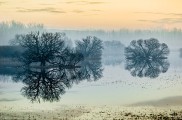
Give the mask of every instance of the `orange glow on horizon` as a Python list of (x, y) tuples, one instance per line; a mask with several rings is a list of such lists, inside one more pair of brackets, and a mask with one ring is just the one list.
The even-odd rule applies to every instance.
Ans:
[(18, 0), (14, 1), (10, 0), (1, 0), (0, 5), (0, 21), (9, 21), (13, 20), (25, 23), (41, 23), (50, 28), (54, 28), (87, 29), (93, 28), (100, 29), (115, 29), (126, 28), (133, 29), (162, 28), (182, 28), (182, 6), (181, 8), (182, 1), (180, 0), (134, 0), (75, 0), (30, 0), (32, 1), (26, 0)]

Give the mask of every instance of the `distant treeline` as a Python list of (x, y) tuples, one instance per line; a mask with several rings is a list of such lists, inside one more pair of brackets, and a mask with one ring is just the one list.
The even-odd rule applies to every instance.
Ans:
[[(1, 67), (5, 68), (3, 67), (8, 67), (12, 66), (11, 67), (15, 66), (20, 65), (20, 62), (16, 59), (20, 57), (20, 56), (23, 52), (24, 51), (22, 47), (18, 46), (0, 46), (0, 67), (3, 68)], [(2, 70), (1, 68), (0, 73), (2, 73), (3, 69)]]
[(23, 48), (19, 46), (0, 46), (0, 58), (12, 58), (17, 57), (23, 52)]
[(2, 67), (1, 65), (0, 70), (0, 75), (15, 75), (19, 73), (20, 72), (22, 72), (22, 69), (18, 68), (17, 70), (17, 67)]
[(66, 34), (69, 38), (70, 39), (74, 41), (77, 40), (82, 39), (83, 36), (96, 36), (102, 40), (105, 41), (110, 41), (114, 40), (119, 41), (124, 44), (130, 44), (128, 43), (132, 40), (143, 39), (156, 38), (161, 42), (164, 42), (169, 45), (170, 49), (171, 47), (176, 48), (181, 48), (182, 42), (181, 40), (182, 36), (182, 31), (181, 29), (177, 29), (175, 28), (170, 30), (166, 29), (138, 30), (121, 29), (119, 30), (66, 30), (54, 29), (50, 29), (44, 28), (43, 24), (23, 24), (19, 22), (11, 21), (13, 22), (1, 22), (0, 25), (0, 45), (8, 45), (10, 40), (13, 39), (16, 34), (21, 34), (28, 33), (34, 31), (40, 31), (57, 32), (61, 32), (66, 33)]
[(132, 39), (133, 40), (142, 39), (157, 38), (160, 42), (164, 42), (169, 45), (170, 48), (180, 48), (182, 44), (181, 37), (182, 39), (182, 30), (174, 28), (174, 29), (169, 30), (165, 29), (161, 29), (145, 30), (134, 30), (124, 29), (107, 31), (105, 30), (65, 30), (53, 29), (49, 29), (49, 31), (53, 31), (51, 32), (58, 31), (63, 32), (67, 34), (72, 40), (76, 40), (82, 38), (82, 36), (88, 36), (86, 35), (96, 36), (104, 41), (113, 41), (111, 40), (121, 41), (123, 44), (128, 45)]
[(44, 28), (43, 24), (25, 24), (18, 22), (13, 21), (11, 22), (1, 22), (0, 25), (0, 45), (8, 45), (10, 41), (10, 40), (14, 38), (16, 34), (21, 34), (28, 33), (34, 31), (43, 31), (44, 29)]
[(114, 40), (112, 41), (104, 41), (103, 44), (104, 48), (102, 58), (103, 64), (108, 65), (116, 65), (121, 64), (121, 63), (124, 59), (124, 47), (125, 47), (120, 41), (116, 41)]

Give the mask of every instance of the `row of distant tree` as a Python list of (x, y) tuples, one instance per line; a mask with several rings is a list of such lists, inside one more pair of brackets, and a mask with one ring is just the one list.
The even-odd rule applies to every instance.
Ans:
[[(155, 38), (156, 38), (161, 41), (159, 42), (164, 42), (168, 44), (170, 47), (171, 48), (173, 47), (174, 49), (182, 47), (181, 46), (182, 30), (180, 29), (173, 29), (169, 30), (165, 29), (158, 29), (140, 30), (133, 30), (125, 29), (122, 29), (118, 30), (108, 30), (110, 31), (102, 30), (60, 30), (60, 32), (64, 32), (73, 40), (82, 38), (82, 36), (93, 35), (91, 36), (96, 36), (104, 41), (109, 41), (113, 40), (120, 41), (124, 44), (127, 45), (131, 40), (142, 39), (140, 38), (147, 39), (152, 37)], [(58, 31), (56, 30), (50, 30), (53, 31)]]
[(74, 40), (78, 40), (82, 38), (84, 36), (96, 36), (104, 41), (109, 41), (113, 40), (120, 41), (125, 44), (126, 43), (128, 44), (131, 40), (143, 38), (147, 39), (153, 37), (153, 38), (157, 38), (161, 41), (174, 46), (175, 48), (180, 45), (182, 36), (182, 30), (180, 29), (174, 29), (170, 30), (164, 29), (142, 30), (131, 30), (127, 29), (113, 30), (108, 31), (104, 30), (69, 30), (51, 29), (47, 29), (41, 24), (23, 24), (19, 22), (11, 21), (13, 22), (1, 22), (0, 25), (0, 37), (1, 35), (0, 41), (0, 45), (7, 45), (9, 44), (9, 40), (13, 39), (16, 34), (19, 34), (28, 33), (32, 31), (39, 31), (58, 32), (64, 32), (70, 39)]
[[(75, 37), (76, 39), (81, 37), (82, 35), (86, 35), (91, 34), (89, 35), (94, 35), (105, 40), (110, 40), (114, 38), (116, 39), (114, 40), (119, 40), (124, 41), (129, 39), (130, 40), (138, 38), (148, 38), (150, 36), (156, 37), (161, 39), (162, 38), (166, 38), (168, 40), (174, 38), (172, 39), (180, 38), (182, 35), (182, 30), (174, 28), (175, 29), (170, 30), (166, 29), (160, 29), (146, 30), (142, 30), (138, 29), (134, 30), (125, 29), (115, 30), (108, 31), (104, 30), (61, 30), (61, 31), (66, 33), (70, 35), (68, 36)], [(52, 31), (54, 31), (53, 29)]]
[(117, 65), (122, 63), (124, 59), (124, 50), (125, 46), (119, 41), (114, 41), (114, 40), (112, 41), (104, 41), (103, 44), (104, 47), (103, 54), (102, 58), (103, 64), (108, 65)]
[(13, 39), (16, 34), (23, 34), (28, 33), (32, 31), (43, 31), (45, 30), (43, 24), (24, 24), (19, 22), (13, 21), (9, 22), (1, 22), (0, 25), (0, 45), (8, 45), (10, 40)]

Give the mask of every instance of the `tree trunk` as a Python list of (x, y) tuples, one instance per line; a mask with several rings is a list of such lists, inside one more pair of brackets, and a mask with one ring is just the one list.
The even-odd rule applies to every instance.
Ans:
[(46, 62), (45, 61), (41, 61), (41, 67), (45, 67), (46, 66)]

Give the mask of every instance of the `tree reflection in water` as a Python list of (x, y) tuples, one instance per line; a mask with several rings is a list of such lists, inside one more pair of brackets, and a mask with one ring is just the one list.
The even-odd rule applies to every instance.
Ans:
[(84, 60), (78, 64), (81, 66), (80, 73), (82, 73), (82, 77), (85, 79), (89, 79), (93, 78), (95, 80), (99, 79), (101, 76), (100, 72), (101, 74), (103, 70), (103, 69), (100, 68), (102, 67), (101, 60), (103, 46), (102, 45), (102, 41), (96, 37), (89, 36), (84, 39), (82, 40), (84, 41), (77, 41), (77, 45), (76, 49), (77, 53), (81, 53), (83, 56)]
[(126, 70), (132, 71), (131, 72), (131, 74), (132, 76), (145, 77), (155, 78), (159, 76), (160, 73), (164, 73), (168, 70), (169, 66), (169, 61), (168, 63), (167, 57), (169, 53), (169, 49), (167, 45), (164, 43), (160, 44), (158, 40), (153, 38), (145, 40), (132, 40), (129, 46), (125, 48), (126, 66)]
[[(81, 81), (86, 79), (90, 81), (91, 80), (97, 80), (102, 77), (102, 71), (103, 71), (101, 62), (102, 48), (102, 43), (98, 38), (97, 40), (95, 36), (93, 40), (90, 40), (90, 37), (87, 37), (86, 43), (84, 40), (80, 42), (75, 51), (73, 50), (66, 50), (63, 52), (65, 53), (60, 56), (60, 59), (56, 59), (53, 66), (37, 67), (35, 67), (25, 66), (22, 71), (18, 74), (13, 77), (16, 82), (21, 81), (24, 83), (24, 87), (21, 89), (22, 95), (26, 97), (32, 101), (32, 102), (36, 101), (40, 102), (41, 100), (46, 101), (54, 102), (55, 101), (59, 101), (61, 96), (61, 95), (65, 93), (67, 88), (71, 88), (71, 87), (74, 83), (78, 84)], [(80, 47), (84, 45), (93, 47), (87, 48), (89, 50), (85, 52), (85, 48)], [(93, 53), (93, 52), (97, 52), (98, 53)], [(84, 55), (83, 53), (84, 50)]]
[(40, 98), (41, 98), (46, 101), (58, 101), (59, 99), (60, 94), (64, 94), (65, 92), (65, 87), (69, 87), (70, 85), (70, 83), (65, 79), (65, 75), (58, 74), (58, 71), (53, 69), (51, 70), (42, 69), (36, 70), (32, 70), (28, 69), (30, 70), (26, 70), (24, 77), (22, 80), (22, 81), (25, 85), (22, 89), (22, 94), (32, 101), (37, 101), (37, 99), (40, 103)]

